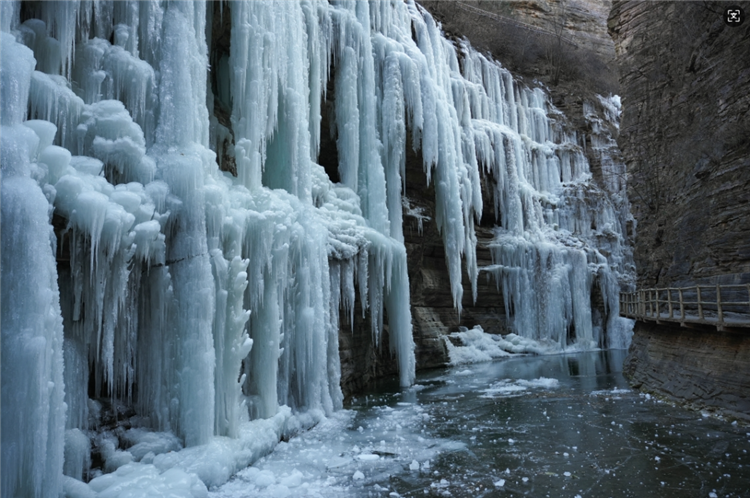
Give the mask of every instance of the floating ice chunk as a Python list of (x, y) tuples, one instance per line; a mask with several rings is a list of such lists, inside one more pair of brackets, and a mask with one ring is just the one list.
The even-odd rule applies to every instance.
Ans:
[(357, 480), (363, 480), (365, 476), (364, 475), (361, 471), (358, 470), (353, 474), (352, 479), (356, 481)]
[(493, 483), (495, 487), (503, 487), (505, 483), (505, 480), (503, 479), (499, 479)]
[(518, 380), (518, 384), (523, 386), (536, 388), (540, 388), (551, 389), (559, 387), (559, 380), (552, 378), (539, 377), (541, 378), (530, 380), (526, 380), (522, 379)]
[(420, 465), (419, 464), (416, 460), (412, 460), (412, 461), (409, 466), (409, 469), (412, 471), (417, 471), (420, 469)]

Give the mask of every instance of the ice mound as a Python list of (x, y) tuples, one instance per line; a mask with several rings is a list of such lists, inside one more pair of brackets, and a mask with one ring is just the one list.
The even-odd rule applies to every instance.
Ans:
[[(512, 333), (503, 336), (496, 334), (486, 334), (480, 325), (470, 329), (461, 327), (459, 332), (454, 332), (444, 339), (449, 355), (451, 365), (455, 365), (484, 362), (499, 358), (522, 354), (555, 354), (564, 351), (558, 344), (547, 341), (528, 338)], [(460, 341), (461, 346), (454, 345), (450, 338)], [(575, 350), (573, 347), (567, 350)]]

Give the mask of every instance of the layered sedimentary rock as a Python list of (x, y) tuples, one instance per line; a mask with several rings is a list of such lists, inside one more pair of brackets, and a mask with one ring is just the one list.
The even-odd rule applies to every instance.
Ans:
[[(616, 44), (624, 109), (619, 142), (627, 163), (632, 210), (637, 222), (635, 253), (638, 288), (706, 284), (734, 284), (750, 282), (750, 125), (750, 93), (750, 24), (728, 27), (723, 20), (724, 2), (615, 2), (609, 20), (609, 29)], [(636, 385), (700, 406), (719, 407), (748, 415), (749, 381), (741, 376), (747, 369), (749, 342), (742, 337), (710, 330), (690, 331), (638, 323), (626, 371)], [(735, 300), (746, 300), (747, 293), (742, 291)], [(750, 3), (738, 3), (748, 12)]]
[[(605, 28), (609, 2), (485, 2), (461, 1), (457, 2), (427, 1), (422, 5), (442, 23), (442, 27), (453, 39), (466, 38), (478, 49), (491, 55), (505, 67), (510, 67), (522, 87), (524, 79), (547, 83), (551, 100), (561, 113), (551, 118), (563, 124), (570, 133), (576, 134), (576, 144), (587, 158), (593, 179), (590, 190), (580, 195), (582, 206), (594, 206), (596, 196), (607, 191), (623, 224), (621, 231), (628, 238), (632, 233), (625, 188), (624, 162), (614, 139), (617, 135), (617, 111), (595, 94), (616, 92), (617, 78), (610, 63), (614, 58), (614, 45)], [(464, 268), (462, 309), (460, 315), (452, 300), (442, 238), (434, 221), (435, 211), (434, 192), (425, 179), (421, 158), (408, 150), (406, 158), (406, 187), (404, 233), (408, 259), (417, 367), (437, 366), (447, 360), (443, 337), (461, 326), (471, 327), (478, 325), (490, 333), (507, 333), (515, 330), (507, 318), (502, 288), (491, 273), (480, 271), (493, 265), (491, 247), (494, 236), (493, 227), (500, 224), (495, 212), (493, 194), (495, 187), (490, 175), (480, 177), (484, 213), (476, 228), (476, 258), (480, 273), (477, 282), (477, 300), (473, 302), (470, 281)], [(591, 303), (598, 314), (604, 313), (606, 306), (598, 289), (594, 286)], [(627, 275), (631, 270), (628, 254), (620, 280), (624, 288), (633, 284)]]
[(629, 355), (626, 359), (623, 371), (634, 387), (666, 395), (673, 399), (699, 409), (715, 410), (720, 409), (728, 415), (750, 422), (750, 372), (746, 367), (750, 362), (750, 338), (746, 333), (709, 331), (684, 328), (670, 324), (638, 324)]
[(616, 42), (621, 75), (623, 114), (619, 143), (627, 162), (630, 179), (630, 198), (638, 225), (635, 255), (639, 285), (645, 287), (692, 283), (730, 274), (737, 275), (735, 281), (750, 281), (750, 147), (749, 93), (750, 75), (750, 25), (746, 23), (734, 29), (723, 22), (723, 3), (673, 2), (615, 2), (609, 23), (612, 35)]
[(563, 83), (587, 86), (600, 93), (614, 90), (618, 84), (612, 63), (615, 56), (614, 45), (607, 32), (606, 22), (611, 4), (610, 0), (532, 0), (505, 2), (474, 0), (447, 1), (423, 1), (424, 6), (443, 23), (446, 30), (458, 37), (466, 37), (480, 50), (490, 53), (521, 76), (557, 85)]

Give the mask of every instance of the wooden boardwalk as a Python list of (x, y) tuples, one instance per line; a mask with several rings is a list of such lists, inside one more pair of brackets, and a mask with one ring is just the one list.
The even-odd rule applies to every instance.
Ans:
[(742, 285), (701, 285), (677, 288), (658, 288), (644, 289), (629, 293), (620, 293), (620, 315), (642, 321), (678, 323), (686, 328), (692, 325), (714, 326), (719, 330), (750, 329), (750, 283)]

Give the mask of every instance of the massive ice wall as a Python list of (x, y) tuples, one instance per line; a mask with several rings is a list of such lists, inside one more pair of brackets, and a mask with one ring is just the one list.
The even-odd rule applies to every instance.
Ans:
[(56, 496), (61, 484), (65, 414), (63, 375), (63, 330), (54, 257), (55, 240), (49, 222), (50, 205), (47, 198), (54, 193), (48, 189), (43, 191), (35, 180), (40, 173), (38, 167), (31, 160), (43, 144), (32, 126), (23, 125), (31, 75), (35, 64), (31, 50), (16, 43), (8, 33), (2, 33), (2, 70), (0, 77), (2, 128), (0, 147), (2, 214), (2, 373), (2, 496)]
[[(253, 420), (269, 420), (263, 431), (294, 413), (329, 413), (342, 405), (338, 349), (339, 309), (351, 321), (356, 298), (368, 314), (376, 345), (388, 325), (388, 343), (398, 363), (402, 386), (412, 383), (415, 369), (402, 215), (407, 142), (420, 149), (427, 180), (435, 186), (436, 222), (443, 236), (454, 304), (461, 312), (463, 264), (476, 294), (475, 222), (482, 216), (481, 177), (492, 184), (497, 228), (490, 271), (502, 287), (507, 312), (519, 334), (584, 348), (615, 344), (601, 334), (617, 330), (591, 317), (592, 286), (598, 281), (612, 320), (617, 316), (618, 273), (627, 271), (621, 218), (593, 183), (577, 137), (565, 129), (543, 91), (519, 86), (508, 72), (463, 44), (448, 42), (430, 16), (410, 2), (310, 2), (233, 2), (216, 9), (201, 2), (2, 2), (2, 120), (3, 494), (50, 496), (60, 489), (64, 446), (66, 474), (81, 480), (88, 467), (88, 448), (95, 445), (108, 471), (134, 460), (167, 467), (177, 457), (117, 449), (100, 416), (103, 404), (135, 410), (128, 423), (175, 435), (186, 446), (214, 447), (221, 436), (252, 442)], [(325, 97), (334, 100), (329, 126), (337, 143), (339, 183), (333, 183), (316, 161), (321, 140), (321, 107)], [(241, 443), (235, 461), (217, 475), (192, 469), (208, 484), (256, 454)], [(216, 28), (231, 28), (230, 48), (210, 65)], [(234, 164), (237, 176), (220, 170), (218, 163)], [(30, 387), (34, 389), (25, 402), (11, 403)], [(172, 438), (159, 451), (175, 448)], [(599, 238), (609, 240), (605, 256)], [(229, 119), (215, 113), (224, 105)]]

